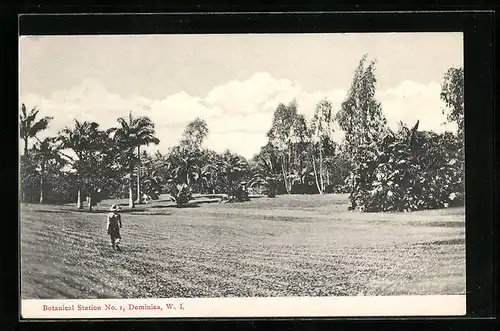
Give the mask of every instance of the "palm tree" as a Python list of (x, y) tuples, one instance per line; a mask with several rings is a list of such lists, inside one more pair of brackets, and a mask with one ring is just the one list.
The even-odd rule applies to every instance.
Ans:
[(243, 179), (249, 175), (249, 165), (245, 158), (239, 155), (232, 153), (227, 149), (220, 157), (216, 165), (216, 179), (222, 191), (227, 194), (230, 201), (237, 199), (238, 192)]
[(140, 147), (144, 145), (149, 145), (150, 143), (157, 144), (159, 143), (159, 139), (155, 137), (155, 125), (149, 117), (133, 117), (130, 111), (128, 119), (122, 118), (118, 118), (119, 127), (115, 131), (114, 137), (120, 146), (124, 149), (126, 153), (133, 153), (134, 148), (137, 148), (137, 157), (130, 159), (129, 170), (129, 207), (134, 208), (132, 181), (134, 169), (134, 163), (136, 163), (138, 168), (137, 175), (137, 199), (136, 203), (142, 203), (140, 173), (141, 162), (140, 159)]
[(59, 152), (60, 146), (55, 143), (57, 138), (51, 137), (45, 139), (34, 146), (33, 150), (34, 154), (34, 159), (38, 164), (38, 168), (40, 175), (40, 195), (39, 202), (40, 204), (44, 202), (44, 183), (45, 179), (48, 169), (51, 164), (64, 165), (65, 161), (61, 156)]
[(60, 133), (58, 139), (61, 143), (61, 148), (67, 148), (72, 149), (79, 159), (74, 164), (79, 179), (80, 187), (78, 187), (77, 204), (77, 209), (82, 209), (83, 207), (81, 196), (81, 182), (83, 174), (84, 165), (88, 158), (91, 150), (96, 147), (95, 143), (100, 134), (98, 130), (99, 125), (95, 122), (87, 122), (89, 121), (80, 122), (75, 119), (75, 124), (74, 128), (64, 128)]
[(31, 109), (29, 113), (27, 112), (25, 104), (22, 104), (20, 118), (20, 138), (24, 140), (24, 155), (28, 155), (28, 142), (30, 138), (34, 138), (41, 131), (46, 129), (52, 117), (44, 117), (36, 121), (36, 118), (39, 112), (36, 108)]
[(197, 157), (195, 153), (185, 153), (185, 155), (180, 155), (177, 161), (177, 166), (172, 169), (171, 175), (174, 180), (179, 183), (184, 183), (191, 187), (197, 181), (199, 173), (201, 170), (198, 164), (199, 159)]

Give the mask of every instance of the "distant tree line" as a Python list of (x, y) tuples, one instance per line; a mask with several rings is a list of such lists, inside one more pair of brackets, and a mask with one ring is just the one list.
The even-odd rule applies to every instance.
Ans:
[[(408, 128), (403, 122), (395, 132), (388, 127), (381, 105), (375, 98), (376, 87), (375, 62), (368, 62), (364, 55), (356, 68), (347, 96), (338, 110), (334, 110), (330, 101), (326, 99), (318, 101), (312, 119), (308, 122), (293, 99), (288, 105), (279, 104), (274, 112), (267, 142), (254, 157), (248, 160), (229, 150), (219, 153), (202, 146), (210, 130), (203, 118), (196, 118), (186, 126), (179, 142), (164, 153), (149, 154), (142, 147), (160, 142), (155, 133), (155, 125), (149, 117), (136, 117), (130, 112), (128, 117), (118, 118), (116, 127), (103, 129), (95, 122), (75, 120), (74, 125), (61, 130), (56, 137), (38, 139), (38, 134), (50, 125), (51, 117), (38, 118), (39, 110), (35, 108), (28, 112), (23, 103), (20, 114), (20, 137), (23, 142), (23, 154), (20, 159), (21, 195), (22, 202), (57, 203), (76, 202), (77, 208), (82, 209), (85, 198), (90, 209), (103, 199), (128, 197), (130, 209), (141, 203), (144, 195), (155, 198), (164, 193), (169, 193), (178, 206), (184, 206), (191, 200), (194, 193), (224, 195), (229, 202), (248, 200), (248, 192), (264, 194), (271, 198), (284, 194), (307, 194), (348, 193), (353, 208), (365, 211), (405, 211), (443, 207), (463, 203), (464, 187), (463, 68), (450, 68), (444, 75), (440, 97), (446, 105), (443, 111), (449, 121), (457, 124), (456, 132), (437, 133), (418, 130), (419, 121)], [(333, 135), (336, 125), (344, 132), (344, 139), (335, 142)], [(74, 156), (67, 155), (64, 150), (71, 150)], [(35, 143), (28, 149), (30, 139)], [(424, 117), (427, 110), (421, 109)]]

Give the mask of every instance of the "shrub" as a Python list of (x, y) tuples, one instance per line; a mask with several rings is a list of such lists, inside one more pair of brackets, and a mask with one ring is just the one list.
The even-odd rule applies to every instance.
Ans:
[(427, 209), (443, 208), (463, 202), (464, 192), (464, 163), (461, 154), (462, 149), (456, 137), (452, 133), (439, 134), (417, 130), (418, 124), (411, 130), (403, 126), (397, 133), (390, 132), (376, 144), (361, 146), (355, 158), (354, 170), (350, 177), (349, 182), (351, 189), (350, 199), (353, 207), (368, 212), (391, 211), (409, 211)]
[(234, 193), (234, 200), (237, 202), (251, 201), (250, 200), (248, 192), (246, 185), (246, 183), (242, 182), (244, 183), (240, 183), (240, 184)]
[(277, 194), (278, 188), (278, 184), (277, 180), (275, 176), (266, 176), (256, 171), (251, 178), (248, 183), (249, 188), (257, 187), (261, 188), (260, 192), (270, 198), (275, 198)]
[(172, 184), (170, 187), (170, 193), (172, 201), (174, 201), (178, 207), (182, 207), (186, 206), (188, 202), (192, 199), (192, 190), (187, 184), (183, 183), (181, 184)]

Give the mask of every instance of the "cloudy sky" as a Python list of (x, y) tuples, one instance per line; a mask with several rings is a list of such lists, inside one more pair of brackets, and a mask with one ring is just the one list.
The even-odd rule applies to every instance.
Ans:
[(207, 121), (210, 132), (204, 146), (220, 151), (228, 148), (250, 158), (266, 141), (266, 132), (270, 128), (273, 111), (280, 102), (287, 103), (296, 98), (300, 111), (310, 118), (316, 103), (326, 96), (337, 110), (345, 97), (355, 69), (363, 54), (368, 54), (369, 60), (377, 59), (377, 97), (391, 126), (395, 126), (399, 119), (411, 125), (419, 119), (421, 128), (441, 131), (445, 129), (439, 96), (442, 76), (450, 66), (463, 66), (463, 42), (461, 33), (392, 33), (370, 34), (356, 34), (200, 35), (108, 36), (52, 36), (22, 37), (20, 41), (20, 103), (39, 108), (41, 115), (55, 117), (48, 130), (41, 136), (53, 135), (76, 119), (97, 121), (104, 129), (116, 124), (116, 119), (132, 111), (134, 115), (146, 115), (154, 120), (161, 143), (149, 149), (164, 151), (177, 142), (185, 125), (196, 117), (202, 117)]

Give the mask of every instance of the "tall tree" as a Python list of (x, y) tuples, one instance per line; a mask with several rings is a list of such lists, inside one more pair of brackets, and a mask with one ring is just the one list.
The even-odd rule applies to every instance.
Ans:
[(462, 67), (456, 68), (453, 67), (448, 69), (444, 75), (440, 97), (444, 102), (446, 107), (442, 113), (446, 115), (449, 122), (453, 122), (457, 124), (457, 132), (459, 137), (463, 139), (464, 127), (464, 72)]
[(135, 207), (133, 199), (132, 182), (134, 167), (137, 166), (137, 199), (136, 203), (142, 203), (140, 171), (141, 164), (140, 159), (140, 147), (146, 145), (159, 143), (159, 139), (155, 135), (155, 125), (149, 117), (133, 117), (130, 111), (128, 118), (118, 118), (119, 127), (115, 130), (114, 137), (120, 147), (124, 149), (124, 153), (130, 155), (132, 150), (137, 150), (136, 158), (129, 157), (130, 162), (129, 175), (129, 205), (130, 209)]
[(293, 171), (296, 178), (298, 178), (301, 184), (305, 184), (304, 183), (305, 174), (307, 170), (305, 166), (306, 164), (308, 151), (307, 151), (310, 140), (308, 129), (307, 122), (303, 114), (297, 114), (296, 118), (293, 124), (292, 136), (294, 167)]
[(296, 141), (296, 134), (297, 122), (301, 118), (297, 112), (297, 105), (294, 99), (287, 107), (283, 104), (279, 104), (273, 115), (273, 120), (271, 129), (268, 131), (267, 135), (271, 144), (276, 147), (280, 156), (281, 169), (285, 186), (287, 193), (290, 193), (292, 184), (290, 176), (291, 172), (291, 167), (293, 152), (294, 141)]
[(24, 102), (21, 107), (20, 122), (20, 137), (24, 142), (24, 155), (28, 155), (28, 143), (29, 139), (34, 138), (41, 131), (45, 130), (52, 119), (52, 117), (44, 117), (37, 120), (36, 118), (40, 110), (33, 108), (28, 113)]
[[(313, 153), (311, 153), (316, 185), (320, 194), (323, 194), (325, 189), (324, 170), (324, 166), (325, 142), (330, 142), (333, 131), (332, 120), (333, 122), (333, 111), (331, 102), (326, 99), (322, 99), (316, 106), (315, 112), (310, 124), (311, 140), (311, 146), (313, 150)], [(319, 161), (318, 163), (319, 167), (318, 171), (316, 170), (315, 149), (317, 149), (319, 154)]]
[(61, 156), (59, 151), (60, 147), (56, 142), (58, 138), (50, 137), (38, 142), (33, 149), (33, 157), (38, 166), (37, 166), (40, 176), (40, 188), (39, 203), (44, 203), (44, 191), (45, 181), (47, 174), (52, 166), (56, 166), (57, 170), (58, 170), (65, 164), (65, 160)]
[(182, 136), (181, 143), (182, 146), (186, 146), (190, 148), (195, 148), (200, 149), (202, 144), (204, 140), (207, 136), (209, 131), (206, 121), (200, 118), (196, 118), (188, 124), (185, 129)]
[(60, 133), (58, 139), (61, 143), (61, 148), (66, 149), (71, 149), (76, 154), (77, 158), (73, 165), (77, 173), (78, 181), (77, 206), (78, 210), (83, 208), (82, 196), (82, 191), (85, 187), (85, 182), (96, 176), (95, 172), (97, 169), (93, 160), (93, 156), (101, 145), (100, 140), (102, 133), (98, 130), (99, 126), (96, 122), (89, 122), (87, 121), (81, 122), (75, 119), (75, 124), (73, 128), (65, 127)]
[(346, 100), (341, 104), (341, 108), (337, 113), (336, 118), (340, 127), (345, 132), (344, 145), (344, 149), (352, 161), (359, 146), (366, 144), (370, 144), (380, 138), (381, 134), (385, 131), (387, 122), (383, 114), (380, 103), (375, 99), (376, 85), (377, 81), (375, 75), (376, 62), (374, 60), (365, 66), (367, 55), (364, 55), (360, 61), (355, 71), (353, 79)]

